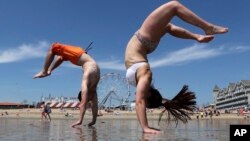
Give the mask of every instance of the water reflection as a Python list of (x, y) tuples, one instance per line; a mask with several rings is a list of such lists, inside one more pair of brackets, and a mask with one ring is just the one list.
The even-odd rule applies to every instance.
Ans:
[[(17, 141), (15, 140), (38, 141), (44, 140), (49, 141), (59, 140), (68, 141), (115, 141), (119, 140), (124, 141), (130, 140), (131, 141), (149, 141), (153, 140), (155, 141), (160, 140), (177, 141), (229, 141), (229, 128), (230, 124), (250, 124), (250, 119), (232, 120), (215, 120), (211, 119), (205, 120), (193, 120), (186, 124), (179, 123), (177, 127), (175, 127), (175, 124), (166, 124), (162, 123), (159, 127), (163, 132), (157, 135), (151, 134), (143, 134), (137, 120), (126, 120), (122, 119), (110, 120), (99, 120), (95, 125), (91, 127), (85, 126), (80, 126), (77, 128), (71, 128), (70, 126), (74, 120), (54, 120), (50, 122), (43, 122), (36, 119), (14, 119), (0, 118), (0, 140)], [(149, 120), (149, 124), (157, 128), (157, 120)], [(89, 121), (84, 121), (87, 123)]]
[(97, 135), (96, 128), (93, 126), (86, 126), (84, 127), (79, 127), (73, 128), (71, 129), (75, 130), (76, 138), (77, 141), (84, 141), (89, 140), (94, 141), (98, 141), (98, 137)]
[(72, 129), (77, 131), (75, 132), (77, 133), (75, 133), (77, 137), (78, 137), (80, 138), (76, 140), (79, 141), (85, 141), (85, 136), (82, 128), (78, 127)]

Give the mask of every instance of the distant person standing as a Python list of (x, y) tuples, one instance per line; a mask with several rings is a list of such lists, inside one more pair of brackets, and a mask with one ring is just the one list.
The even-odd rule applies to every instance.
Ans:
[(47, 103), (46, 102), (45, 107), (44, 109), (46, 110), (44, 110), (50, 121), (51, 121), (50, 113), (52, 112), (51, 109), (50, 105), (51, 104)]
[(41, 105), (42, 110), (41, 117), (42, 122), (45, 118), (45, 121), (47, 119), (46, 108), (46, 107), (44, 100), (41, 104)]
[(239, 110), (239, 114), (240, 116), (244, 116), (244, 108), (242, 106)]

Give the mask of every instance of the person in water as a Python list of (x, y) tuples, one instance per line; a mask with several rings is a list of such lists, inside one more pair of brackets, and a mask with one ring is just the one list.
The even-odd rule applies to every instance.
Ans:
[[(79, 66), (81, 66), (84, 73), (83, 74), (81, 88), (81, 99), (82, 99), (80, 103), (80, 116), (78, 120), (73, 124), (72, 123), (72, 127), (74, 127), (82, 124), (88, 102), (92, 102), (92, 112), (93, 116), (92, 120), (88, 125), (90, 126), (95, 124), (96, 122), (97, 114), (98, 110), (97, 99), (97, 93), (96, 91), (97, 87), (100, 77), (100, 70), (97, 64), (93, 58), (89, 55), (88, 56), (87, 51), (86, 51), (80, 47), (58, 43), (54, 43), (48, 52), (45, 61), (42, 71), (36, 74), (33, 78), (42, 78), (51, 75), (52, 71), (62, 64), (63, 61), (69, 61), (73, 64)], [(53, 61), (55, 56), (58, 56), (54, 63), (52, 64)]]
[[(195, 40), (200, 43), (205, 43), (209, 42), (213, 40), (215, 34), (223, 34), (228, 32), (228, 28), (219, 26), (208, 22), (198, 16), (193, 12), (176, 0), (172, 0), (162, 5), (149, 14), (139, 29), (135, 33), (129, 41), (126, 48), (125, 55), (125, 65), (127, 70), (126, 75), (128, 82), (136, 87), (136, 110), (137, 116), (143, 132), (148, 133), (160, 133), (160, 130), (149, 127), (146, 115), (146, 107), (153, 101), (147, 97), (154, 96), (154, 89), (151, 84), (152, 78), (152, 74), (148, 60), (147, 55), (153, 52), (157, 47), (162, 37), (168, 33), (173, 36), (184, 39), (190, 39)], [(187, 86), (184, 86), (175, 100), (179, 101), (182, 97), (186, 97), (187, 103), (176, 102), (182, 104), (176, 107), (172, 107), (170, 103), (168, 108), (166, 108), (167, 104), (163, 104), (168, 111), (171, 107), (176, 109), (174, 111), (172, 108), (172, 114), (176, 115), (176, 118), (181, 120), (186, 121), (185, 119), (189, 116), (181, 111), (177, 112), (173, 112), (181, 108), (190, 111), (196, 106), (192, 105), (195, 104), (195, 97), (194, 93), (188, 91)], [(171, 19), (176, 16), (190, 24), (200, 28), (204, 31), (204, 35), (193, 33), (183, 28), (178, 26), (171, 23)], [(158, 103), (162, 106), (162, 102)], [(183, 118), (182, 114), (186, 115)], [(164, 101), (168, 103), (171, 101)]]

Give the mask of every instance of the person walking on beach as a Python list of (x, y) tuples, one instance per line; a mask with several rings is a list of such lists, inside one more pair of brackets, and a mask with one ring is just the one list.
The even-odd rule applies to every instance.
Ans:
[(43, 101), (41, 104), (42, 111), (41, 116), (41, 118), (42, 122), (44, 118), (46, 120), (47, 119), (46, 110), (45, 102)]
[[(148, 64), (147, 54), (152, 53), (157, 47), (162, 37), (167, 33), (178, 38), (195, 40), (201, 43), (205, 43), (210, 42), (214, 38), (213, 34), (222, 34), (228, 32), (228, 28), (222, 27), (208, 22), (204, 20), (198, 16), (193, 12), (176, 0), (172, 0), (162, 5), (153, 11), (145, 20), (139, 29), (135, 33), (130, 40), (127, 45), (125, 55), (125, 65), (127, 70), (126, 75), (128, 82), (136, 87), (136, 110), (137, 116), (143, 132), (148, 133), (160, 133), (159, 129), (156, 129), (149, 127), (146, 115), (146, 108), (148, 103), (152, 102), (152, 100), (146, 98), (151, 94), (151, 90), (155, 90), (151, 84), (152, 78), (152, 74), (149, 63)], [(205, 35), (196, 34), (189, 31), (185, 29), (175, 25), (170, 22), (173, 17), (176, 16), (190, 24), (198, 27), (202, 29), (205, 33)], [(186, 91), (181, 91), (181, 95), (185, 95)], [(191, 100), (196, 97), (192, 96)], [(181, 116), (181, 113), (176, 117)]]
[[(100, 71), (99, 67), (93, 58), (89, 55), (88, 55), (86, 51), (80, 47), (58, 43), (54, 43), (48, 52), (45, 61), (42, 71), (36, 74), (33, 78), (42, 78), (51, 75), (52, 71), (62, 64), (63, 61), (68, 61), (68, 60), (73, 64), (79, 66), (81, 66), (84, 73), (83, 74), (81, 88), (81, 100), (82, 98), (79, 108), (80, 106), (80, 116), (78, 120), (73, 124), (70, 126), (74, 127), (82, 124), (85, 113), (87, 107), (87, 103), (91, 101), (92, 103), (92, 113), (93, 117), (91, 122), (87, 125), (91, 126), (95, 124), (96, 122), (97, 114), (98, 110), (97, 101), (97, 94), (96, 90), (100, 77)], [(54, 63), (52, 64), (53, 61), (55, 56), (58, 56)]]
[(45, 114), (47, 115), (50, 121), (51, 121), (50, 112), (51, 114), (51, 108), (49, 103), (46, 103), (44, 109)]

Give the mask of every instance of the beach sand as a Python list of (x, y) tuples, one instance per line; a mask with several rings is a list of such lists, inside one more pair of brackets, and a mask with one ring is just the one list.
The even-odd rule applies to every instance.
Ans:
[[(34, 108), (36, 109), (0, 109), (0, 118), (41, 118), (41, 115), (42, 109), (38, 109)], [(106, 112), (103, 110), (98, 111), (102, 114), (102, 116), (98, 116), (98, 118), (103, 119), (137, 119), (136, 112), (134, 111), (126, 111), (116, 110), (112, 112)], [(77, 119), (79, 116), (79, 110), (75, 109), (74, 110), (70, 109), (66, 109), (62, 110), (58, 109), (52, 109), (52, 113), (50, 115), (52, 119)], [(235, 113), (227, 114), (222, 113), (220, 116), (212, 116), (213, 119), (240, 119), (250, 117), (249, 113), (242, 115), (244, 116), (239, 116)], [(159, 117), (159, 113), (162, 111), (159, 109), (154, 109), (156, 110), (151, 110), (147, 112), (147, 115), (148, 119), (158, 119)], [(87, 119), (92, 118), (92, 114), (89, 108), (86, 112), (85, 117), (83, 117)], [(193, 119), (197, 119), (197, 113), (195, 113), (190, 117)], [(206, 117), (202, 117), (204, 118), (199, 117), (199, 119), (210, 119), (210, 115)], [(65, 115), (68, 114), (68, 116)]]

